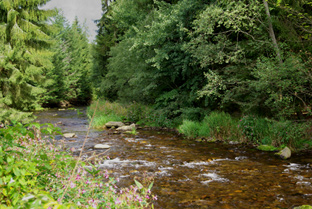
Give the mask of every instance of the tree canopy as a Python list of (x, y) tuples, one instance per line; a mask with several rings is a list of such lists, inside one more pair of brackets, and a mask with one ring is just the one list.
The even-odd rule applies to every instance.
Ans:
[(188, 0), (168, 1), (132, 0), (134, 1), (118, 0), (105, 5), (102, 18), (98, 21), (99, 31), (95, 46), (93, 76), (97, 78), (95, 85), (97, 95), (111, 100), (128, 101), (134, 101), (152, 105), (163, 112), (169, 117), (195, 118), (200, 119), (204, 112), (215, 110), (222, 110), (231, 112), (252, 113), (274, 117), (291, 117), (295, 115), (299, 116), (311, 110), (311, 48), (312, 44), (311, 29), (311, 0), (293, 1), (281, 0), (275, 1), (215, 0)]

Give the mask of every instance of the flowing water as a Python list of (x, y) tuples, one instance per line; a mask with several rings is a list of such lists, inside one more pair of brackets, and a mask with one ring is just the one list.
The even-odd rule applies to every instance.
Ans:
[[(200, 143), (186, 140), (174, 133), (163, 131), (138, 130), (137, 135), (115, 134), (111, 130), (98, 131), (92, 129), (86, 144), (86, 152), (92, 153), (94, 144), (107, 144), (112, 147), (106, 151), (105, 156), (109, 156), (110, 160), (103, 156), (99, 166), (103, 169), (107, 169), (114, 176), (120, 179), (120, 187), (133, 184), (133, 177), (154, 176), (154, 185), (152, 191), (158, 198), (154, 205), (156, 209), (161, 208), (173, 209), (178, 208), (270, 208), (292, 208), (299, 205), (312, 204), (312, 155), (293, 156), (290, 160), (280, 160), (271, 153), (258, 151), (241, 145), (226, 145), (219, 143)], [(77, 133), (77, 138), (64, 139), (66, 146), (80, 150), (87, 131), (88, 121), (85, 114), (79, 116), (75, 110), (60, 111), (56, 110), (50, 110), (37, 114), (38, 120), (43, 123), (47, 122), (55, 124), (62, 128), (63, 133)], [(79, 111), (85, 113), (85, 108)], [(98, 153), (102, 151), (93, 151)]]

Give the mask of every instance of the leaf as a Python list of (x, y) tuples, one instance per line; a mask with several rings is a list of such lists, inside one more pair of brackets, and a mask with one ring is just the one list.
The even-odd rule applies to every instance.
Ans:
[(155, 182), (153, 182), (149, 185), (148, 190), (151, 190), (153, 186), (153, 183)]
[(40, 155), (41, 159), (44, 160), (48, 160), (48, 158), (47, 154), (42, 154), (44, 155)]
[(8, 190), (4, 189), (3, 188), (2, 193), (5, 197), (6, 196), (8, 195), (7, 192), (7, 191)]
[(16, 167), (13, 168), (13, 172), (16, 176), (20, 176), (21, 174), (20, 170)]
[(26, 185), (27, 184), (24, 178), (21, 178), (19, 181), (20, 184), (22, 185)]
[(144, 188), (143, 187), (143, 185), (141, 183), (134, 179), (136, 186), (140, 189)]

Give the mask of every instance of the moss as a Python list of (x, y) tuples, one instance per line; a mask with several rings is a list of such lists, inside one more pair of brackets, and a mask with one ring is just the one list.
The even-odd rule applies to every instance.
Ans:
[(279, 151), (280, 149), (281, 148), (277, 148), (273, 146), (269, 145), (260, 145), (256, 148), (259, 150), (264, 151)]
[(312, 206), (308, 205), (304, 205), (302, 206), (296, 207), (293, 209), (312, 209)]

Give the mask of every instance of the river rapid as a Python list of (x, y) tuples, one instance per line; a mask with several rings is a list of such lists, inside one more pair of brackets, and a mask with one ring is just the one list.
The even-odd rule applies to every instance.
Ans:
[[(115, 134), (110, 130), (96, 130), (92, 129), (87, 139), (85, 151), (91, 153), (93, 151), (97, 153), (106, 152), (98, 164), (99, 168), (108, 170), (112, 176), (118, 178), (120, 187), (128, 186), (134, 183), (134, 177), (140, 179), (144, 177), (154, 177), (154, 185), (151, 192), (159, 197), (154, 204), (155, 208), (173, 209), (188, 208), (237, 208), (241, 209), (260, 208), (292, 208), (299, 205), (312, 204), (312, 155), (294, 155), (290, 160), (282, 160), (268, 152), (263, 152), (241, 145), (227, 145), (219, 143), (201, 143), (187, 140), (173, 132), (165, 131), (155, 131), (139, 129), (137, 135), (121, 134)], [(57, 135), (55, 139), (62, 139), (68, 148), (76, 150), (73, 154), (77, 154), (82, 145), (88, 129), (88, 120), (85, 114), (85, 108), (78, 108), (83, 114), (78, 115), (76, 110), (60, 110), (54, 109), (42, 112), (36, 114), (38, 122), (56, 124), (61, 128), (63, 133), (75, 133), (77, 138), (65, 138)], [(109, 150), (93, 150), (94, 145), (99, 143), (112, 146)]]

